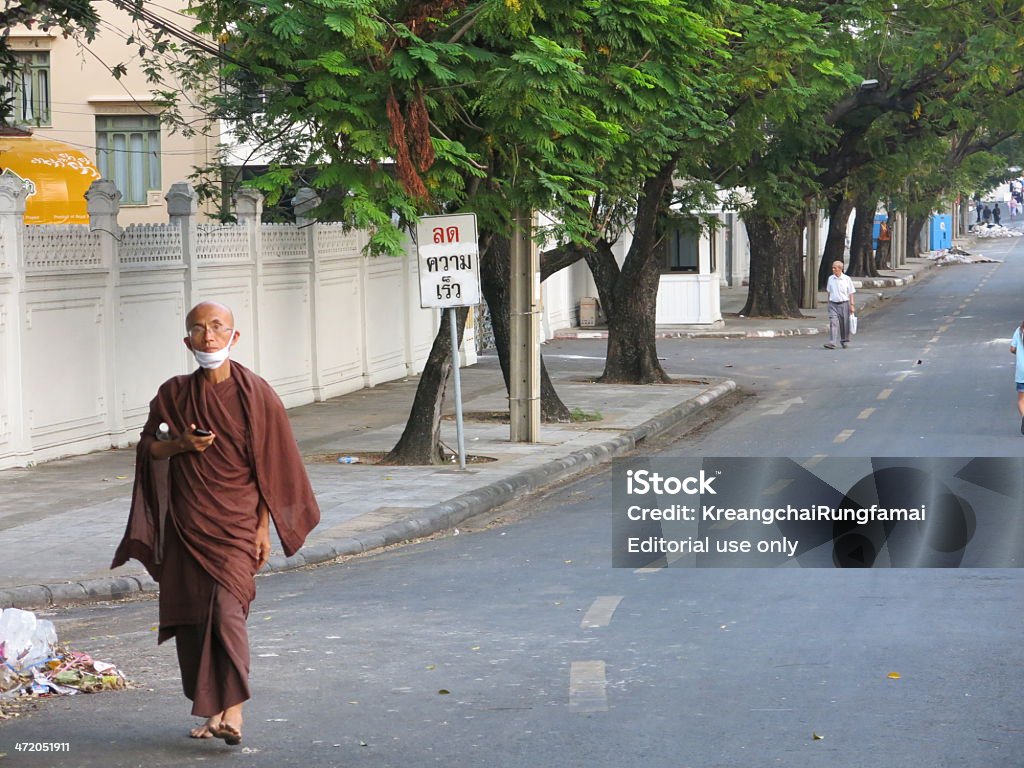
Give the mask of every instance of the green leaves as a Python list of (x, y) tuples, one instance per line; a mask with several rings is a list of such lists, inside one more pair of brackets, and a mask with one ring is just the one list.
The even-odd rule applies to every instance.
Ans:
[[(666, 118), (686, 114), (689, 135), (697, 140), (712, 123), (704, 95), (693, 92), (694, 68), (703, 68), (725, 38), (706, 19), (676, 0), (562, 0), (542, 5), (534, 0), (485, 0), (476, 4), (449, 4), (442, 13), (426, 5), (405, 5), (369, 0), (313, 0), (295, 4), (276, 0), (256, 5), (240, 0), (223, 0), (215, 6), (203, 4), (193, 9), (204, 32), (222, 42), (232, 64), (175, 72), (194, 85), (216, 73), (228, 85), (206, 100), (212, 115), (232, 122), (238, 137), (257, 147), (271, 169), (252, 182), (271, 196), (282, 197), (289, 186), (305, 182), (325, 191), (324, 215), (374, 229), (370, 250), (384, 252), (400, 248), (393, 213), (402, 225), (425, 213), (471, 206), (487, 224), (500, 225), (512, 204), (547, 210), (564, 222), (564, 231), (587, 236), (592, 198), (630, 173), (652, 165), (668, 149)], [(246, 99), (255, 92), (262, 94), (258, 110), (247, 106)]]
[[(545, 210), (560, 221), (562, 235), (586, 240), (625, 224), (645, 179), (671, 165), (678, 179), (676, 200), (697, 201), (716, 186), (749, 188), (782, 210), (803, 205), (805, 197), (891, 149), (899, 136), (960, 130), (978, 113), (969, 100), (984, 98), (990, 124), (1011, 125), (1020, 114), (1016, 99), (1003, 103), (995, 99), (1021, 80), (1018, 58), (1007, 63), (1008, 50), (1020, 52), (1016, 0), (994, 16), (986, 3), (943, 15), (923, 1), (894, 5), (876, 0), (827, 3), (713, 0), (484, 0), (414, 4), (380, 0), (222, 1), (193, 8), (203, 30), (221, 43), (231, 63), (191, 59), (173, 74), (191, 86), (224, 82), (205, 102), (211, 117), (227, 120), (273, 170), (257, 182), (267, 191), (303, 183), (325, 191), (324, 215), (377, 229), (370, 248), (385, 251), (400, 242), (388, 232), (425, 213), (472, 208), (488, 226), (503, 226), (513, 205)], [(876, 99), (857, 94), (862, 79), (882, 80)], [(252, 109), (251, 94), (263, 94), (258, 110)]]
[(327, 51), (322, 53), (314, 60), (316, 65), (322, 68), (327, 72), (333, 75), (344, 77), (357, 77), (361, 75), (363, 71), (360, 67), (356, 66), (346, 55), (339, 51)]

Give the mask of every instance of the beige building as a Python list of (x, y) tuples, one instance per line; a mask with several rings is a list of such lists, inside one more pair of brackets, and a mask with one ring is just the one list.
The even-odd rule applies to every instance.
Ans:
[[(113, 180), (122, 194), (120, 224), (167, 221), (165, 194), (173, 183), (187, 179), (195, 167), (207, 164), (213, 156), (217, 144), (216, 132), (201, 131), (191, 138), (171, 133), (159, 121), (159, 111), (153, 103), (152, 86), (145, 80), (137, 44), (126, 43), (133, 30), (129, 15), (106, 2), (99, 6), (101, 21), (96, 39), (89, 43), (63, 38), (59, 32), (19, 27), (10, 30), (9, 45), (24, 62), (24, 69), (12, 83), (15, 99), (12, 123), (31, 130), (34, 136), (61, 141), (83, 152), (96, 164), (104, 178)], [(172, 9), (185, 6), (170, 0), (160, 10), (179, 26), (188, 26), (187, 20)], [(109, 70), (120, 63), (126, 65), (127, 73), (118, 80)], [(183, 116), (199, 124), (202, 115), (183, 111)]]

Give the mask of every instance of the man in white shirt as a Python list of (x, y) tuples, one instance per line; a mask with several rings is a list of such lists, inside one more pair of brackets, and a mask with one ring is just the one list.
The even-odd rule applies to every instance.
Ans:
[(843, 271), (843, 262), (836, 260), (832, 266), (832, 275), (828, 278), (827, 287), (829, 302), (828, 308), (830, 332), (830, 342), (823, 345), (827, 349), (835, 349), (838, 343), (845, 349), (849, 343), (850, 329), (850, 315), (855, 312), (854, 294), (856, 290), (852, 280)]

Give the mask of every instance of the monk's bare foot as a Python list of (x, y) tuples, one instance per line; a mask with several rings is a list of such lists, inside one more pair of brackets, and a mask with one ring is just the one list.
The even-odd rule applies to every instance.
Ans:
[(242, 708), (240, 704), (230, 707), (221, 714), (219, 724), (211, 732), (213, 736), (224, 740), (227, 745), (235, 746), (241, 743), (242, 737)]
[(218, 725), (216, 729), (212, 731), (213, 735), (224, 740), (226, 744), (232, 746), (238, 745), (242, 742), (241, 725), (235, 725), (222, 720)]
[(209, 739), (215, 737), (215, 732), (221, 727), (221, 720), (220, 716), (215, 716), (210, 718), (202, 725), (194, 728), (190, 730), (190, 737), (197, 739)]

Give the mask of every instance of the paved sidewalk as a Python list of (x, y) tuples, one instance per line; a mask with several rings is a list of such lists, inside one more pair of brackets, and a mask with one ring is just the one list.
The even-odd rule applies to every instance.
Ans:
[[(470, 464), (465, 472), (453, 467), (383, 467), (365, 463), (339, 464), (336, 456), (388, 450), (398, 441), (412, 402), (416, 379), (393, 382), (289, 411), (322, 512), (322, 522), (296, 557), (272, 556), (268, 570), (282, 570), (320, 562), (449, 529), (461, 521), (551, 483), (558, 482), (622, 453), (726, 396), (737, 386), (731, 380), (694, 378), (683, 383), (640, 387), (593, 384), (547, 361), (559, 394), (569, 407), (602, 414), (601, 421), (543, 426), (539, 444), (510, 443), (508, 423), (468, 419), (465, 434), (467, 453), (495, 460)], [(134, 450), (112, 450), (50, 462), (33, 468), (0, 470), (0, 606), (29, 608), (116, 598), (157, 587), (135, 560), (113, 572), (107, 568), (125, 525), (133, 478)], [(723, 290), (723, 327), (714, 329), (676, 327), (658, 328), (661, 336), (749, 337), (828, 332), (825, 306), (806, 311), (807, 319), (745, 319), (736, 314), (747, 294), (744, 287)], [(464, 410), (469, 414), (507, 410), (507, 399), (496, 361), (492, 358), (462, 371)], [(934, 265), (925, 259), (912, 259), (908, 269), (890, 271), (884, 285), (859, 288), (858, 308), (876, 305)], [(442, 431), (445, 445), (456, 446), (455, 422), (447, 420)], [(601, 331), (576, 329), (580, 337), (593, 337)]]

